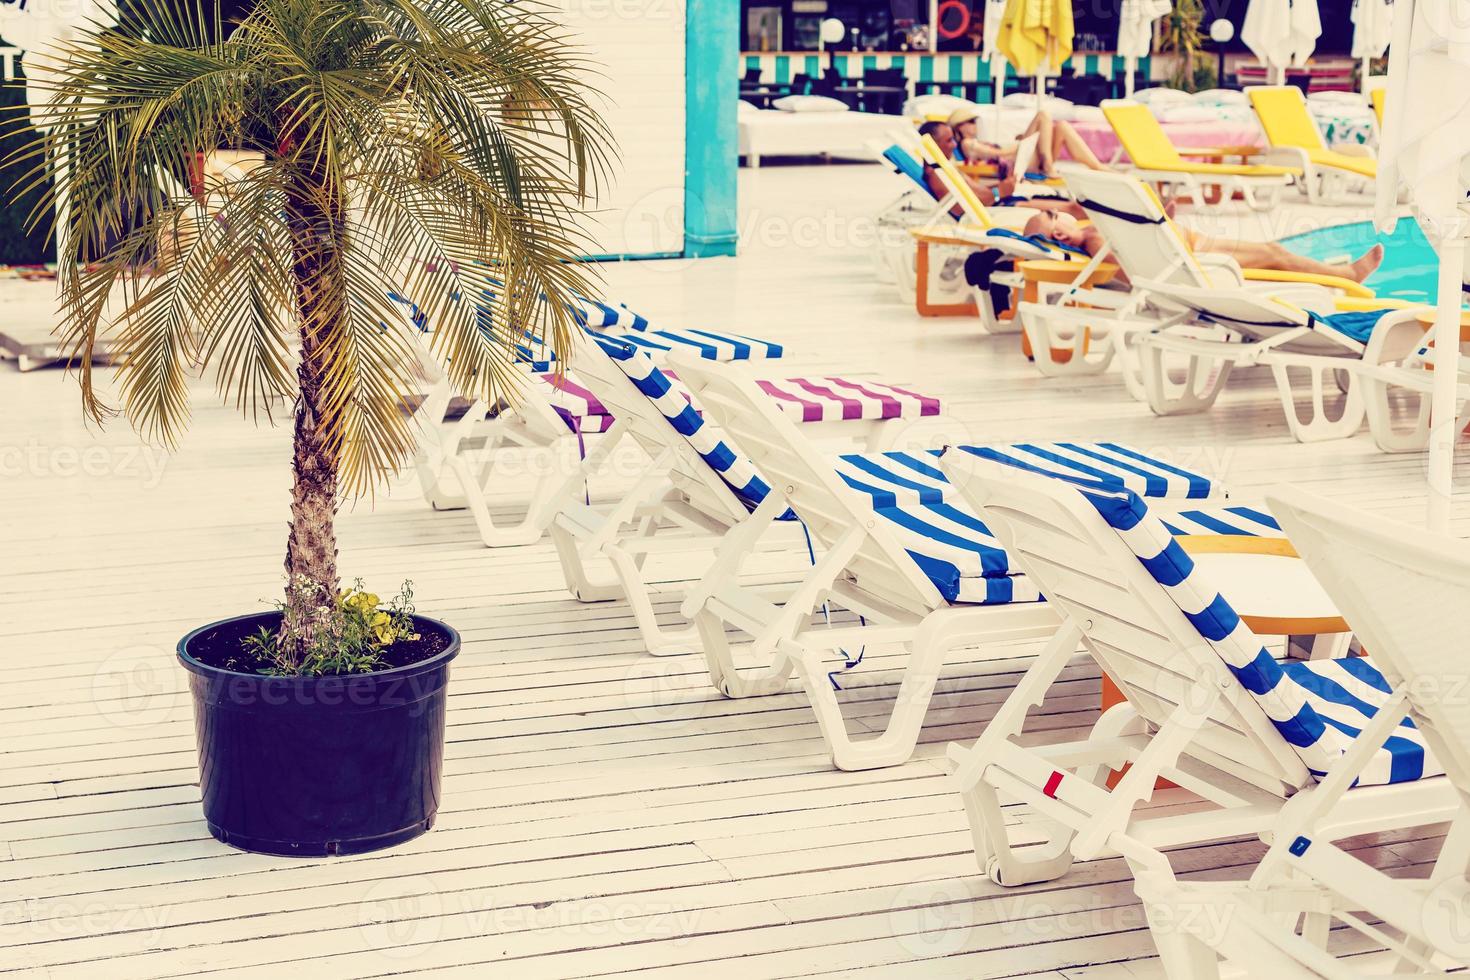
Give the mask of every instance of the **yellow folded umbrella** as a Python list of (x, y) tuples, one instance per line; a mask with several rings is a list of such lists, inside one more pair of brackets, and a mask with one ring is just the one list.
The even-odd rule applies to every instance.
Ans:
[(1046, 66), (1056, 70), (1073, 52), (1074, 27), (1071, 0), (1008, 0), (1002, 20), (997, 46), (1001, 54), (1015, 67), (1019, 75), (1035, 75)]

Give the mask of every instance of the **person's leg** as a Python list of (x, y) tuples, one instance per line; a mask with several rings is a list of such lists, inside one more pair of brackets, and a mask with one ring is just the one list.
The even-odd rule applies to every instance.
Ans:
[(1374, 272), (1382, 262), (1383, 250), (1382, 245), (1376, 245), (1352, 263), (1336, 264), (1325, 263), (1294, 254), (1277, 243), (1244, 242), (1230, 239), (1217, 239), (1201, 236), (1194, 245), (1196, 251), (1223, 253), (1231, 256), (1244, 268), (1268, 269), (1317, 275), (1330, 275), (1361, 282)]
[(1058, 157), (1063, 146), (1072, 159), (1084, 165), (1092, 170), (1111, 171), (1111, 167), (1101, 162), (1068, 122), (1060, 121), (1053, 124), (1054, 140), (1053, 157)]
[(1037, 148), (1043, 172), (1048, 176), (1054, 176), (1056, 154), (1055, 129), (1052, 119), (1046, 111), (1038, 111), (1027, 128), (1021, 135), (1022, 140), (1033, 135), (1037, 135)]

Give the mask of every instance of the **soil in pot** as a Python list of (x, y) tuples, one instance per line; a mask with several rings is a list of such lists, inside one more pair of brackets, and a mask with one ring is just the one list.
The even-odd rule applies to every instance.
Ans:
[[(189, 654), (200, 662), (219, 669), (247, 674), (267, 673), (272, 666), (269, 661), (252, 656), (243, 641), (260, 628), (259, 622), (246, 618), (226, 620), (194, 636), (189, 645)], [(381, 670), (404, 667), (430, 659), (446, 649), (451, 641), (448, 635), (438, 629), (418, 630), (418, 639), (400, 640), (380, 650)]]

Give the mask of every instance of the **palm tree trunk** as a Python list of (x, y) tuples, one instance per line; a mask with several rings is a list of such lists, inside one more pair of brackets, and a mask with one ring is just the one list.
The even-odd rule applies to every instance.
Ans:
[(326, 410), (326, 369), (332, 359), (325, 349), (343, 334), (342, 321), (347, 314), (344, 282), (340, 263), (345, 211), (332, 193), (312, 174), (306, 174), (286, 204), (292, 243), (300, 353), (293, 439), (293, 481), (289, 535), (285, 564), (288, 582), (282, 631), (283, 653), (298, 664), (323, 630), (334, 630), (337, 624), (335, 600), (339, 587), (334, 519), (339, 500), (338, 447), (328, 444), (321, 424)]

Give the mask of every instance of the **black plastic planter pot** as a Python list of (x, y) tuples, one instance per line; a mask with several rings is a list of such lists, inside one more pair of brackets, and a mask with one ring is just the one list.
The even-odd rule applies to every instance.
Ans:
[(220, 669), (198, 661), (190, 652), (223, 636), (235, 637), (280, 624), (278, 612), (226, 619), (191, 632), (179, 642), (178, 658), (191, 675), (204, 814), (212, 836), (227, 844), (254, 852), (307, 856), (358, 853), (396, 845), (430, 829), (439, 805), (449, 663), (461, 648), (457, 631), (435, 620), (415, 616), (419, 633), (441, 632), (449, 641), (443, 650), (423, 662), (368, 674), (308, 678), (259, 676)]

